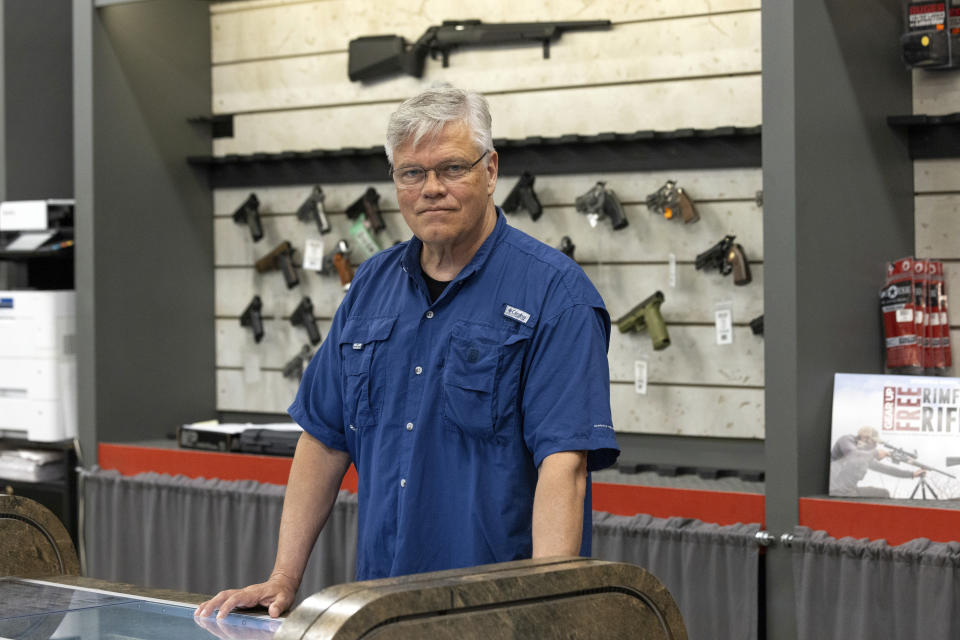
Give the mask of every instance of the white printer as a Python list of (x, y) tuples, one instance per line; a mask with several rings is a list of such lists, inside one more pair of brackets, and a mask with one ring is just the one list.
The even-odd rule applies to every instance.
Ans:
[(71, 439), (77, 436), (76, 346), (76, 295), (74, 291), (17, 291), (0, 291), (0, 436), (21, 438), (44, 442)]

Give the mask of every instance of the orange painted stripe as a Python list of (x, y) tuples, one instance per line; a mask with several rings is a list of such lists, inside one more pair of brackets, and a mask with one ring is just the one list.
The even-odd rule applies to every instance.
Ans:
[[(288, 479), (292, 458), (277, 456), (269, 456), (184, 449), (167, 449), (132, 445), (101, 443), (98, 447), (98, 463), (101, 468), (115, 470), (124, 475), (134, 475), (144, 472), (152, 472), (191, 477), (216, 478), (226, 480), (254, 480), (259, 482), (285, 485)], [(340, 488), (353, 492), (357, 492), (358, 480), (355, 469), (351, 465)]]
[[(126, 444), (102, 443), (98, 447), (100, 468), (118, 470), (122, 475), (135, 475), (144, 471), (191, 477), (217, 478), (227, 480), (246, 480), (285, 485), (288, 477), (292, 458), (283, 457), (183, 449), (168, 449)], [(645, 513), (658, 517), (689, 517), (720, 524), (733, 524), (739, 522), (764, 522), (764, 496), (757, 494), (693, 490), (604, 483), (593, 483), (593, 509), (626, 516)], [(358, 486), (358, 477), (355, 468), (351, 465), (340, 488), (356, 493)]]
[(815, 530), (823, 530), (835, 538), (847, 537), (877, 539), (883, 539), (893, 546), (918, 538), (926, 538), (939, 542), (957, 541), (960, 537), (960, 510), (886, 504), (818, 498), (800, 498), (798, 506), (799, 524)]
[(593, 483), (593, 509), (620, 515), (630, 516), (643, 513), (662, 518), (673, 517), (686, 517), (723, 525), (739, 523), (764, 523), (764, 496), (760, 494), (697, 490), (602, 483)]

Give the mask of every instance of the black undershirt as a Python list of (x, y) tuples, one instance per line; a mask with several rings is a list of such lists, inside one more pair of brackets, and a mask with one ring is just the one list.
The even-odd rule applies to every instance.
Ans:
[(450, 281), (441, 281), (435, 280), (430, 277), (424, 272), (422, 272), (423, 278), (428, 290), (429, 298), (431, 304), (436, 301), (450, 283)]

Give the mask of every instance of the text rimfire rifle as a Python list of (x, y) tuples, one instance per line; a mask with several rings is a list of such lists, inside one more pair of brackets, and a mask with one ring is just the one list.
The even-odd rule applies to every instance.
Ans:
[(247, 224), (254, 242), (259, 241), (263, 236), (263, 232), (259, 210), (259, 200), (255, 194), (251, 193), (247, 200), (233, 213), (233, 220), (239, 224)]
[(654, 350), (663, 350), (671, 344), (667, 328), (660, 311), (660, 307), (664, 300), (664, 295), (660, 290), (656, 292), (638, 304), (615, 322), (621, 333), (636, 332), (646, 329), (650, 334)]
[(917, 459), (917, 451), (911, 452), (895, 446), (883, 440), (878, 440), (878, 444), (882, 446), (890, 452), (890, 460), (894, 463), (898, 464), (903, 462), (929, 472), (934, 472), (952, 478), (956, 478), (956, 476), (920, 462)]
[(304, 364), (310, 360), (312, 356), (312, 351), (308, 345), (304, 345), (301, 350), (290, 360), (285, 364), (282, 371), (285, 378), (295, 378), (298, 380), (302, 379), (304, 368)]
[(362, 213), (366, 215), (366, 226), (373, 232), (379, 232), (385, 228), (385, 224), (382, 218), (379, 203), (380, 196), (374, 187), (368, 187), (364, 194), (348, 207), (346, 210), (347, 217), (355, 221)]
[(256, 261), (255, 268), (258, 273), (265, 273), (274, 270), (280, 270), (283, 274), (287, 287), (292, 288), (300, 282), (293, 261), (294, 250), (289, 241), (283, 241), (267, 255)]
[(542, 215), (542, 206), (533, 188), (535, 177), (528, 172), (524, 171), (515, 185), (501, 205), (504, 212), (510, 214), (515, 213), (520, 207), (529, 213), (532, 220), (535, 221)]
[(741, 245), (734, 242), (735, 235), (728, 235), (712, 247), (696, 257), (695, 266), (697, 270), (710, 270), (715, 269), (719, 270), (720, 274), (725, 276), (733, 272), (735, 285), (745, 285), (750, 283), (752, 279), (748, 260)]
[(653, 194), (648, 195), (646, 199), (646, 206), (650, 212), (662, 215), (667, 219), (673, 219), (678, 212), (685, 225), (696, 222), (701, 218), (683, 188), (677, 186), (675, 181), (669, 180)]
[(312, 220), (316, 222), (318, 229), (321, 234), (325, 234), (329, 232), (331, 228), (326, 216), (324, 208), (324, 201), (325, 197), (323, 191), (319, 186), (315, 186), (308, 197), (300, 206), (297, 211), (297, 216), (299, 220), (306, 222)]
[(321, 336), (313, 312), (313, 306), (309, 297), (303, 297), (300, 303), (291, 316), (290, 321), (293, 326), (302, 326), (307, 331), (311, 344), (316, 345), (321, 341)]
[(611, 22), (607, 20), (519, 23), (485, 23), (476, 19), (459, 21), (447, 20), (439, 26), (432, 26), (413, 44), (409, 45), (403, 37), (395, 35), (365, 36), (350, 41), (348, 56), (348, 76), (351, 81), (364, 81), (373, 80), (399, 73), (404, 73), (418, 78), (422, 77), (427, 54), (433, 59), (440, 55), (444, 67), (449, 66), (449, 53), (460, 46), (493, 46), (501, 44), (532, 42), (542, 42), (544, 58), (549, 58), (549, 43), (557, 41), (565, 31), (610, 28)]
[(628, 222), (621, 204), (614, 191), (605, 187), (606, 182), (600, 181), (586, 193), (575, 198), (575, 206), (577, 211), (598, 219), (605, 217), (610, 219), (614, 230), (620, 230), (627, 226)]
[(248, 327), (252, 329), (255, 342), (258, 343), (262, 340), (264, 334), (262, 318), (262, 302), (259, 296), (255, 295), (240, 317), (240, 323), (242, 327)]
[(329, 275), (335, 270), (338, 274), (344, 290), (348, 290), (350, 286), (354, 272), (349, 260), (350, 248), (349, 244), (346, 239), (341, 239), (337, 244), (336, 250), (333, 254), (329, 254), (324, 257), (322, 275)]

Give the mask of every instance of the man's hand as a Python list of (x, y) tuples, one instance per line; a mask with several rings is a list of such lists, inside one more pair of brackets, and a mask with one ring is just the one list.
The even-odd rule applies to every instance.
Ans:
[(289, 608), (294, 600), (298, 585), (296, 580), (275, 572), (266, 582), (248, 586), (242, 589), (223, 590), (211, 599), (199, 605), (193, 616), (208, 617), (219, 609), (218, 618), (224, 618), (235, 608), (250, 608), (258, 605), (268, 607), (268, 612), (271, 617), (277, 617)]
[(534, 500), (532, 526), (533, 558), (540, 558), (554, 556), (575, 556), (579, 554), (583, 528), (583, 515), (587, 473), (587, 454), (582, 451), (564, 451), (547, 456), (540, 465), (539, 474)]

